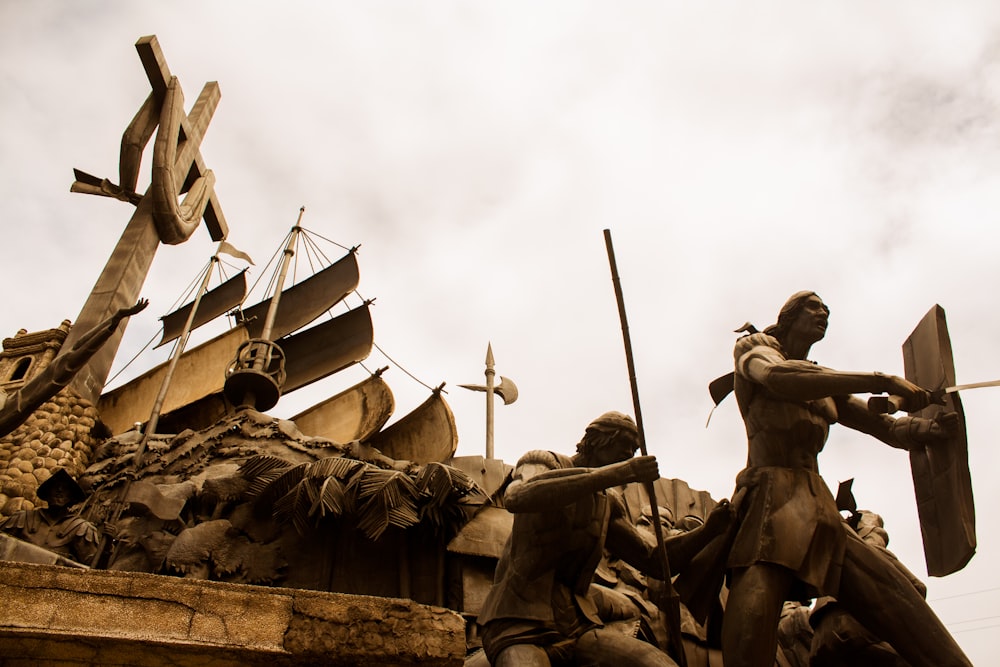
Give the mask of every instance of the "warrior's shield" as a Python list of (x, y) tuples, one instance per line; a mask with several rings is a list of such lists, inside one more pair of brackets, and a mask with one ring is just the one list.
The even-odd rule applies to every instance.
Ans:
[[(932, 405), (913, 415), (931, 419), (941, 412), (955, 412), (958, 416), (958, 425), (946, 443), (918, 446), (910, 450), (910, 460), (928, 574), (932, 576), (944, 576), (962, 569), (970, 560), (976, 550), (975, 514), (968, 457), (965, 417), (958, 393), (947, 393), (944, 399), (945, 405)], [(903, 345), (905, 378), (929, 391), (939, 390), (956, 384), (952, 350), (943, 308), (936, 304), (923, 318)]]

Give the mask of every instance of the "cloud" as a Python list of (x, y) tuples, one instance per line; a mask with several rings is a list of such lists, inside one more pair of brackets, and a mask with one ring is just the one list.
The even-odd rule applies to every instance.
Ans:
[[(390, 357), (429, 386), (444, 382), (460, 428), (460, 453), (480, 453), (484, 439), (483, 397), (455, 386), (481, 382), (486, 344), (492, 341), (498, 372), (518, 382), (520, 400), (496, 410), (497, 453), (510, 462), (529, 448), (571, 450), (588, 420), (608, 409), (631, 410), (632, 402), (602, 230), (612, 229), (629, 316), (648, 437), (664, 472), (723, 497), (746, 458), (744, 426), (731, 399), (717, 410), (708, 429), (708, 381), (729, 369), (736, 327), (748, 319), (764, 327), (792, 291), (815, 288), (833, 307), (830, 336), (814, 349), (817, 360), (838, 368), (902, 373), (900, 343), (934, 302), (947, 308), (961, 381), (999, 376), (994, 343), (999, 325), (987, 289), (998, 280), (994, 211), (999, 211), (994, 113), (998, 94), (995, 2), (963, 3), (961, 9), (890, 3), (863, 8), (771, 2), (749, 6), (637, 2), (623, 7), (594, 2), (404, 5), (397, 3), (87, 3), (78, 8), (38, 2), (0, 4), (0, 191), (6, 236), (5, 277), (4, 335), (56, 326), (77, 313), (132, 211), (125, 203), (68, 193), (73, 167), (116, 178), (120, 136), (149, 90), (133, 44), (154, 31), (191, 104), (204, 82), (218, 80), (223, 97), (202, 146), (236, 245), (258, 260), (255, 279), (305, 204), (304, 227), (346, 246), (360, 244), (361, 295), (375, 298), (376, 340)], [(830, 484), (853, 475), (860, 501), (885, 515), (896, 553), (917, 572), (922, 558), (906, 455), (836, 428), (820, 463)], [(144, 291), (154, 304), (130, 325), (123, 354), (137, 349), (214, 248), (203, 228), (185, 245), (159, 250)], [(969, 396), (968, 411), (976, 499), (982, 508), (1000, 501), (980, 472), (995, 469), (990, 440), (991, 396)], [(989, 584), (999, 537), (984, 524), (979, 554), (967, 570), (931, 587), (959, 594)], [(356, 381), (365, 371), (354, 369), (284, 398), (275, 414), (286, 417)], [(401, 414), (426, 398), (427, 389), (396, 368), (388, 373)], [(976, 646), (984, 634), (966, 633), (959, 640)], [(370, 367), (388, 363), (375, 352)]]

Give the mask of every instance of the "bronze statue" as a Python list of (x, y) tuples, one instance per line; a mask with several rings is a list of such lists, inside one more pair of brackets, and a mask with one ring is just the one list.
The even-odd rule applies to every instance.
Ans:
[(969, 661), (911, 582), (890, 560), (845, 528), (833, 497), (818, 471), (817, 457), (826, 442), (830, 425), (838, 422), (901, 449), (945, 440), (954, 415), (945, 415), (933, 420), (875, 414), (853, 393), (888, 393), (902, 397), (908, 411), (920, 410), (931, 401), (930, 393), (902, 378), (879, 373), (839, 372), (807, 361), (808, 350), (826, 334), (829, 309), (814, 292), (798, 292), (787, 301), (773, 326), (740, 338), (735, 347), (735, 394), (745, 423), (749, 446), (747, 466), (737, 477), (739, 527), (728, 556), (730, 588), (721, 636), (726, 667), (774, 665), (778, 621), (784, 601), (831, 595), (858, 620), (916, 666), (970, 665)]
[(77, 513), (70, 512), (70, 508), (85, 500), (85, 495), (79, 484), (61, 467), (38, 487), (37, 496), (48, 504), (45, 508), (18, 511), (0, 524), (0, 530), (21, 539), (82, 564), (88, 564), (98, 550), (99, 534), (95, 526)]
[[(496, 570), (494, 582), (479, 616), (483, 646), (492, 666), (569, 664), (608, 665), (676, 665), (672, 659), (653, 645), (605, 627), (588, 592), (605, 546), (608, 551), (653, 577), (662, 576), (662, 567), (654, 546), (640, 534), (630, 520), (620, 496), (612, 487), (635, 482), (650, 482), (660, 478), (655, 456), (633, 457), (638, 447), (638, 432), (634, 421), (622, 413), (608, 412), (589, 424), (573, 458), (547, 451), (530, 451), (519, 460), (505, 495), (506, 508), (514, 515), (513, 527)], [(729, 507), (724, 503), (700, 529), (670, 538), (665, 544), (673, 566), (682, 568), (702, 546), (728, 523)]]
[[(814, 667), (836, 667), (840, 665), (865, 665), (871, 667), (909, 667), (909, 663), (901, 658), (891, 646), (877, 638), (856, 620), (831, 597), (825, 597), (816, 601), (808, 620), (813, 629), (809, 644), (809, 666)], [(882, 518), (873, 512), (863, 510), (855, 512), (848, 522), (862, 540), (880, 552), (906, 576), (922, 597), (926, 597), (926, 586), (886, 548), (889, 540)]]
[(85, 333), (67, 350), (62, 352), (39, 374), (13, 394), (7, 394), (0, 389), (0, 436), (10, 433), (25, 421), (35, 410), (65, 387), (80, 369), (102, 346), (116, 331), (120, 322), (126, 318), (143, 310), (148, 304), (148, 300), (142, 299), (131, 307), (119, 309), (105, 320)]

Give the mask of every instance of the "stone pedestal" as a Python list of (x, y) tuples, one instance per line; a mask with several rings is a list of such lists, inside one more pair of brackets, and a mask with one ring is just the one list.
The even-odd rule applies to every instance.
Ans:
[(231, 666), (235, 667), (303, 665), (397, 665), (462, 666), (465, 653), (465, 631), (462, 617), (447, 609), (422, 605), (406, 600), (232, 584), (127, 572), (86, 570), (0, 561), (0, 667), (55, 665)]

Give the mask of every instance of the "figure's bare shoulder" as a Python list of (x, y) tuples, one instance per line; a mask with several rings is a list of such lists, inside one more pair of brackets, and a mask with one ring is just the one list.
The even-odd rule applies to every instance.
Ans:
[(767, 365), (784, 363), (786, 359), (780, 343), (776, 338), (764, 333), (754, 333), (737, 340), (734, 350), (735, 369), (737, 374), (749, 379), (752, 374), (749, 368), (751, 362), (758, 359), (764, 361)]
[(571, 467), (572, 463), (568, 457), (554, 452), (543, 450), (533, 450), (526, 453), (518, 460), (512, 476), (514, 480), (526, 480), (543, 472)]
[(759, 332), (741, 337), (737, 340), (734, 349), (734, 357), (736, 361), (755, 348), (764, 348), (776, 351), (780, 354), (782, 350), (781, 346), (778, 340), (772, 336), (765, 333)]
[(519, 466), (527, 464), (534, 464), (543, 465), (552, 469), (556, 469), (562, 467), (560, 464), (560, 457), (557, 453), (545, 450), (531, 450), (524, 454), (518, 461), (516, 465)]

